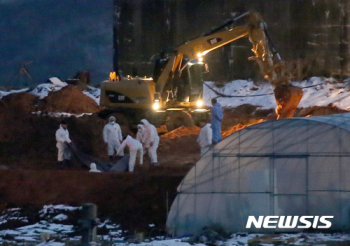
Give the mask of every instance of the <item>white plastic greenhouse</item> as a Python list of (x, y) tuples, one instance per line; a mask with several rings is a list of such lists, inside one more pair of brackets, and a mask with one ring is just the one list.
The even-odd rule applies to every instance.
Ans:
[(307, 215), (320, 216), (333, 216), (331, 230), (350, 230), (350, 113), (334, 115), (304, 118), (293, 118), (274, 121), (268, 121), (253, 125), (236, 132), (226, 138), (201, 158), (186, 176), (178, 187), (178, 194), (172, 205), (167, 221), (167, 227), (177, 236), (197, 233), (201, 231), (204, 226), (219, 225), (228, 232), (246, 231), (251, 232), (271, 232), (272, 229), (256, 229), (253, 225), (251, 229), (246, 229), (248, 216), (288, 215), (297, 216)]

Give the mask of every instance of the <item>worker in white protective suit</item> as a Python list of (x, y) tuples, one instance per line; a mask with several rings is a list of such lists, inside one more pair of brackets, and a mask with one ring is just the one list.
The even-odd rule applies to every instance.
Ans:
[(137, 126), (138, 130), (136, 136), (136, 140), (137, 140), (142, 144), (143, 148), (143, 154), (147, 153), (146, 152), (145, 148), (142, 141), (143, 141), (143, 138), (145, 133), (145, 129), (143, 125), (144, 124), (138, 124)]
[[(103, 139), (105, 143), (108, 147), (108, 154), (111, 162), (112, 161), (113, 162), (116, 151), (117, 151), (121, 144), (123, 139), (122, 137), (122, 133), (121, 129), (114, 116), (110, 116), (112, 117), (109, 117), (109, 123), (104, 126), (103, 133)], [(121, 152), (119, 156), (123, 156), (125, 152)]]
[(212, 131), (211, 124), (207, 122), (207, 120), (206, 119), (202, 119), (200, 122), (201, 131), (197, 139), (197, 143), (200, 145), (201, 149), (201, 156), (205, 154), (210, 148), (212, 144)]
[(151, 165), (159, 165), (157, 161), (157, 150), (159, 143), (159, 138), (157, 130), (155, 126), (149, 123), (146, 119), (142, 119), (141, 122), (143, 125), (145, 130), (144, 133), (142, 141), (142, 143), (146, 151), (148, 151), (148, 154), (151, 160)]
[(57, 143), (56, 146), (58, 150), (58, 164), (60, 167), (69, 166), (71, 165), (70, 161), (71, 155), (71, 153), (67, 144), (72, 142), (69, 136), (69, 132), (67, 128), (67, 123), (63, 120), (62, 120), (59, 128), (56, 132), (55, 135)]
[(137, 126), (138, 130), (136, 135), (136, 139), (140, 142), (142, 143), (143, 138), (145, 131), (145, 130), (144, 126), (142, 124), (138, 124)]
[(129, 165), (129, 172), (133, 172), (134, 170), (137, 154), (139, 154), (139, 164), (142, 165), (143, 163), (143, 149), (142, 145), (138, 140), (134, 139), (129, 135), (127, 137), (122, 143), (118, 149), (117, 154), (118, 155), (123, 151), (125, 147), (128, 147), (129, 149), (130, 154)]

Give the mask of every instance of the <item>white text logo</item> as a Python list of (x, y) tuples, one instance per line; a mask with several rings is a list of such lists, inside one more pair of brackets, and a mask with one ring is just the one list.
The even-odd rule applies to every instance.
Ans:
[(334, 216), (259, 216), (257, 220), (254, 216), (248, 216), (247, 225), (246, 223), (246, 228), (251, 228), (253, 224), (255, 228), (260, 228), (271, 229), (278, 228), (282, 229), (287, 228), (303, 228), (301, 229), (310, 228), (314, 228), (325, 229), (329, 228), (333, 225), (329, 220), (334, 218)]

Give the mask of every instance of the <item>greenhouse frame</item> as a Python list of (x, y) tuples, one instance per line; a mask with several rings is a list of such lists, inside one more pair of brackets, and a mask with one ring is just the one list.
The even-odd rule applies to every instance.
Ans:
[(270, 215), (289, 216), (334, 216), (330, 230), (346, 231), (350, 229), (350, 113), (332, 115), (284, 119), (264, 122), (247, 127), (230, 135), (216, 145), (199, 160), (182, 181), (178, 187), (178, 194), (171, 207), (167, 220), (167, 226), (170, 232), (177, 236), (200, 233), (205, 226), (219, 226), (229, 233), (241, 231), (254, 232), (301, 231), (301, 229), (280, 229), (246, 228), (248, 216), (266, 216)]

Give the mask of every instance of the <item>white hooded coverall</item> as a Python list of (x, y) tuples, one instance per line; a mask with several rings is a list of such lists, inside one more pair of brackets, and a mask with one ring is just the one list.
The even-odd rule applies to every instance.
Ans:
[(198, 137), (197, 142), (200, 145), (201, 149), (201, 155), (203, 155), (209, 150), (212, 143), (212, 132), (211, 125), (212, 124), (208, 123), (203, 127), (202, 126), (200, 133)]
[[(121, 129), (118, 123), (114, 122), (110, 122), (104, 126), (103, 132), (103, 136), (104, 142), (108, 143), (108, 155), (111, 156), (114, 154), (114, 151), (117, 151), (121, 144), (122, 139), (123, 141)], [(119, 154), (122, 156), (125, 154), (122, 152)]]
[(69, 160), (71, 156), (71, 152), (70, 151), (64, 142), (71, 143), (71, 141), (69, 137), (69, 133), (68, 129), (64, 129), (60, 124), (60, 128), (56, 131), (56, 135), (55, 133), (57, 143), (56, 146), (58, 149), (58, 161), (60, 162), (65, 160)]
[(140, 124), (137, 125), (138, 131), (136, 137), (137, 140), (142, 143), (143, 138), (145, 130), (144, 126)]
[(142, 143), (144, 146), (147, 151), (148, 149), (148, 153), (151, 160), (151, 163), (157, 163), (157, 150), (159, 143), (159, 138), (157, 130), (155, 126), (149, 123), (146, 119), (142, 119), (141, 121), (144, 125), (145, 130), (144, 133)]
[(117, 152), (117, 155), (124, 150), (125, 146), (129, 148), (130, 155), (129, 164), (129, 172), (133, 172), (136, 160), (137, 154), (138, 152), (139, 154), (139, 164), (142, 165), (143, 163), (143, 148), (141, 143), (137, 140), (128, 135), (127, 137), (122, 143), (119, 148)]

